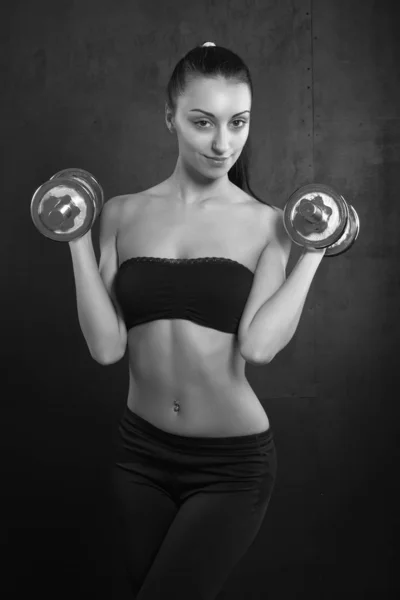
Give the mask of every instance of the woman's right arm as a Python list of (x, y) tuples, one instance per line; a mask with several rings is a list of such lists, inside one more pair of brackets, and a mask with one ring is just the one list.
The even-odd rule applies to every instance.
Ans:
[(115, 363), (124, 356), (127, 342), (127, 332), (121, 311), (112, 293), (113, 282), (118, 269), (118, 261), (116, 243), (116, 238), (121, 209), (121, 197), (114, 197), (106, 202), (100, 215), (100, 263), (98, 267), (92, 241), (91, 230), (82, 237), (69, 242), (71, 253), (75, 280), (78, 316), (81, 329), (92, 357), (98, 362), (103, 365)]

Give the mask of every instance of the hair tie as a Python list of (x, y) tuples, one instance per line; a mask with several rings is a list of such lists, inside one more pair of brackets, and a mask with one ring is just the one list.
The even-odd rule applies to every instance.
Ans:
[(206, 43), (202, 44), (202, 47), (214, 46), (215, 48), (216, 44), (212, 42), (204, 42)]

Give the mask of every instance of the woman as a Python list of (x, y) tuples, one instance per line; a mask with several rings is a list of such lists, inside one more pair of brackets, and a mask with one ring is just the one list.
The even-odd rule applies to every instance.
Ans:
[(78, 311), (81, 327), (93, 358), (104, 365), (121, 360), (128, 346), (130, 383), (127, 404), (120, 422), (113, 478), (113, 494), (123, 547), (122, 559), (130, 585), (130, 597), (145, 600), (162, 598), (214, 600), (234, 567), (250, 547), (261, 527), (276, 479), (277, 463), (276, 450), (268, 417), (245, 377), (245, 363), (266, 364), (286, 345), (295, 332), (310, 284), (325, 251), (305, 250), (287, 282), (284, 274), (292, 244), (284, 229), (281, 210), (256, 198), (248, 185), (247, 150), (253, 89), (250, 74), (242, 60), (229, 50), (208, 43), (191, 51), (176, 65), (167, 88), (166, 124), (177, 137), (179, 154), (174, 173), (166, 180), (144, 192), (111, 198), (102, 211), (100, 226), (100, 264), (98, 269), (90, 234), (70, 243), (77, 290)]

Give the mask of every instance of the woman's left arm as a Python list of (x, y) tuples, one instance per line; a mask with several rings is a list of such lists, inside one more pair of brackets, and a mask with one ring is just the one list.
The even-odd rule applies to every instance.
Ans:
[(256, 271), (252, 289), (239, 326), (239, 340), (240, 352), (246, 361), (256, 365), (267, 364), (287, 345), (292, 338), (297, 328), (308, 292), (317, 269), (325, 253), (325, 249), (319, 250), (305, 248), (297, 263), (286, 280), (285, 271), (290, 251), (291, 242), (281, 222), (277, 226), (276, 235), (266, 247), (261, 255)]

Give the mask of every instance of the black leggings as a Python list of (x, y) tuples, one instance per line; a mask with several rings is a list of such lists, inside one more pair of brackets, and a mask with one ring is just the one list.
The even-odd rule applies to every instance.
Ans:
[(277, 457), (271, 428), (258, 434), (223, 437), (190, 437), (172, 434), (156, 427), (126, 407), (118, 427), (119, 434), (116, 449), (116, 459), (112, 469), (112, 495), (116, 532), (115, 541), (119, 540), (119, 549), (114, 547), (114, 599), (159, 600), (169, 598), (176, 600), (214, 600), (234, 567), (248, 550), (258, 534), (268, 506), (276, 479)]

